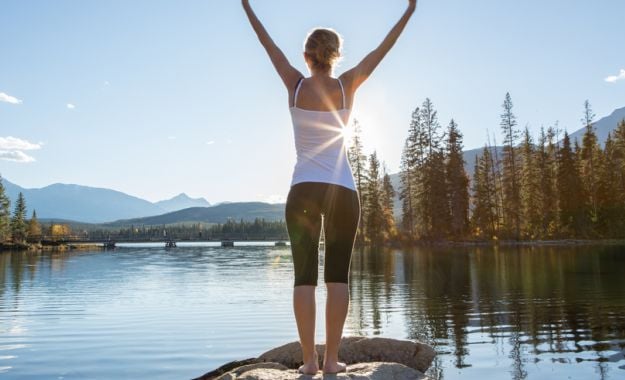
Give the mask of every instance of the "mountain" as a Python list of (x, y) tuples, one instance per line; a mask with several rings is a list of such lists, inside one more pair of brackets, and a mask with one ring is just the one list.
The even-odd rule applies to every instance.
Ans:
[(147, 217), (119, 220), (105, 224), (109, 226), (142, 225), (155, 225), (188, 222), (223, 223), (230, 219), (237, 221), (241, 220), (252, 221), (256, 218), (263, 218), (270, 221), (278, 221), (284, 219), (285, 204), (274, 204), (259, 202), (238, 202), (234, 203), (223, 203), (215, 206), (207, 207), (193, 207), (160, 215)]
[[(617, 109), (610, 115), (599, 120), (593, 124), (599, 143), (603, 146), (603, 145), (607, 139), (608, 134), (614, 130), (615, 130), (619, 122), (625, 119), (625, 107)], [(583, 127), (578, 130), (574, 132), (569, 135), (572, 143), (576, 138), (581, 147), (585, 130), (587, 128)]]
[(192, 207), (209, 207), (210, 203), (203, 198), (190, 198), (186, 193), (182, 193), (172, 198), (167, 200), (160, 201), (153, 203), (167, 212), (171, 212), (180, 210)]
[(64, 184), (58, 183), (40, 188), (27, 189), (12, 183), (5, 178), (2, 179), (8, 196), (11, 200), (12, 209), (20, 191), (25, 195), (27, 210), (27, 217), (31, 217), (32, 209), (36, 210), (38, 218), (49, 219), (65, 219), (83, 222), (98, 223), (125, 218), (163, 214), (166, 210), (151, 202), (114, 190), (70, 184)]

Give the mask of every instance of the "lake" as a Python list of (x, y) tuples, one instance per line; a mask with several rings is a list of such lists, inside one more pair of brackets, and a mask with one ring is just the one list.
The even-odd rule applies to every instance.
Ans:
[[(180, 243), (178, 248), (166, 249), (159, 244), (123, 245), (112, 251), (82, 251), (0, 254), (0, 379), (191, 379), (232, 360), (254, 357), (269, 349), (298, 339), (292, 309), (292, 263), (289, 248), (258, 244), (225, 248), (210, 243), (193, 245)], [(434, 346), (439, 354), (428, 373), (434, 379), (625, 379), (625, 247), (583, 247), (463, 248), (356, 250), (353, 255), (350, 280), (351, 304), (343, 335), (359, 335), (421, 340)], [(317, 293), (317, 343), (323, 343), (325, 291), (321, 276)]]

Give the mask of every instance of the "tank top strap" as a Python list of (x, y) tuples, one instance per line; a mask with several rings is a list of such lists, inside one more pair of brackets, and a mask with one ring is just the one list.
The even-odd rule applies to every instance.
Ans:
[(346, 106), (346, 98), (343, 84), (340, 78), (337, 78), (339, 84), (341, 89), (342, 95), (342, 108), (343, 110)]
[(297, 102), (298, 96), (301, 88), (302, 82), (303, 84), (304, 77), (301, 77), (298, 81), (295, 89), (293, 101), (293, 107), (297, 107)]

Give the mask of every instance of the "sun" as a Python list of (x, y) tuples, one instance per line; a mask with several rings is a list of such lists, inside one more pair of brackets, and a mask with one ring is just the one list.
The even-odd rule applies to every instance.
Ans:
[(349, 122), (351, 123), (345, 124), (342, 128), (341, 133), (344, 141), (344, 145), (348, 147), (351, 146), (354, 134), (353, 122)]

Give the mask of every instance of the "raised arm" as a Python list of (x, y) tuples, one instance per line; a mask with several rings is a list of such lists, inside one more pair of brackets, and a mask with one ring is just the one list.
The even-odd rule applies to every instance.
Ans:
[(380, 45), (370, 53), (355, 67), (341, 75), (341, 79), (353, 94), (358, 87), (368, 78), (393, 46), (403, 31), (409, 20), (416, 9), (417, 0), (408, 0), (408, 7), (401, 18), (391, 30)]
[(285, 85), (290, 90), (296, 83), (302, 75), (299, 71), (292, 66), (284, 54), (274, 42), (260, 21), (255, 14), (250, 5), (248, 0), (242, 0), (243, 7), (254, 30), (257, 35), (260, 42), (268, 54), (274, 66)]

